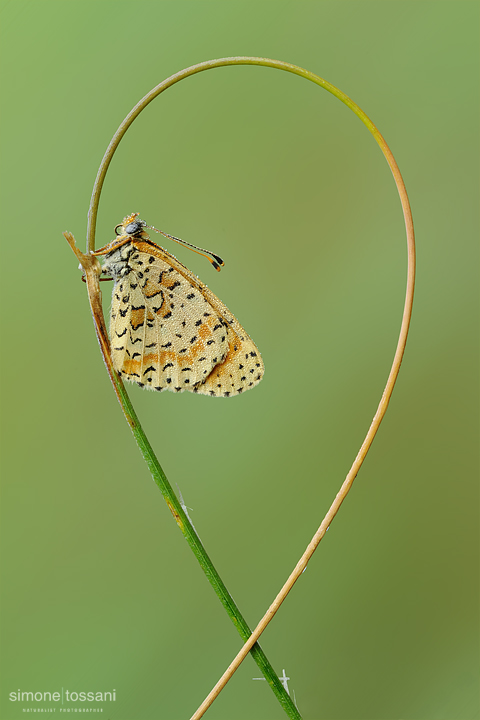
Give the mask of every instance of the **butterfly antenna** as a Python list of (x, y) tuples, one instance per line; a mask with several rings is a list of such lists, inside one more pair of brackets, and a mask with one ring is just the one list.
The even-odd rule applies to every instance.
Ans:
[(217, 271), (221, 271), (221, 266), (224, 266), (224, 262), (221, 257), (212, 252), (198, 247), (188, 242), (176, 237), (159, 230), (153, 226), (146, 225), (147, 228), (151, 229), (164, 236), (182, 245), (186, 246), (195, 252), (205, 257), (213, 266)]

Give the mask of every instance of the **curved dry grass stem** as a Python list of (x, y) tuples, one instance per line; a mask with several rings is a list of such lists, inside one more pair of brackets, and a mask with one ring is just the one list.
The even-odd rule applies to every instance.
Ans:
[[(399, 338), (393, 362), (384, 391), (373, 420), (358, 454), (340, 490), (317, 531), (285, 584), (258, 625), (218, 683), (190, 720), (199, 720), (246, 656), (250, 652), (307, 565), (309, 560), (323, 537), (350, 489), (368, 451), (387, 409), (399, 370), (405, 347), (412, 309), (415, 273), (415, 246), (412, 216), (405, 186), (396, 162), (382, 135), (364, 112), (344, 93), (322, 78), (304, 69), (286, 62), (266, 58), (248, 57), (231, 57), (207, 61), (190, 67), (168, 78), (153, 89), (136, 105), (117, 130), (102, 160), (93, 189), (88, 219), (87, 240), (87, 254), (95, 247), (95, 230), (99, 198), (108, 167), (115, 151), (129, 127), (147, 105), (164, 91), (181, 80), (203, 71), (225, 66), (250, 65), (269, 67), (289, 72), (307, 79), (328, 91), (353, 111), (373, 135), (385, 156), (393, 174), (401, 200), (406, 225), (408, 252), (408, 274), (405, 304)], [(99, 293), (96, 268), (90, 267), (86, 270), (89, 293)], [(115, 375), (111, 378), (120, 401), (125, 403), (121, 382)], [(103, 326), (97, 333), (101, 345), (109, 342)], [(78, 257), (84, 256), (75, 249), (72, 236), (67, 238)], [(93, 316), (101, 308), (92, 307)], [(296, 712), (292, 705), (292, 712)]]
[(413, 304), (415, 277), (415, 243), (413, 221), (411, 210), (405, 185), (399, 169), (391, 151), (379, 131), (357, 106), (350, 100), (348, 104), (370, 130), (380, 146), (392, 171), (401, 201), (406, 228), (408, 260), (407, 285), (403, 316), (396, 351), (386, 385), (376, 412), (364, 441), (337, 495), (314, 536), (284, 585), (247, 641), (210, 693), (191, 718), (191, 720), (199, 720), (210, 706), (245, 658), (275, 615), (295, 583), (303, 572), (347, 495), (374, 439), (388, 406), (399, 371), (406, 344)]

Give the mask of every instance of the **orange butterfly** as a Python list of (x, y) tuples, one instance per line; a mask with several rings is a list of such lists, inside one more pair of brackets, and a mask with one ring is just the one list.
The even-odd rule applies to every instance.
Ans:
[[(258, 349), (243, 328), (222, 302), (190, 271), (172, 255), (150, 240), (145, 228), (156, 229), (147, 225), (135, 213), (125, 218), (115, 229), (118, 238), (92, 254), (106, 256), (101, 273), (111, 275), (114, 280), (110, 325), (110, 342), (114, 366), (124, 379), (157, 391), (170, 390), (178, 392), (185, 390), (218, 397), (231, 397), (259, 384), (264, 372), (264, 365)], [(220, 257), (164, 233), (160, 234), (186, 245), (208, 258), (218, 271), (223, 263)]]

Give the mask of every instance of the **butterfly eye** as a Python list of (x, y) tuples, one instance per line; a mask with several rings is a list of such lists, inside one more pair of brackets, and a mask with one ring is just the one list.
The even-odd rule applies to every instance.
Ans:
[(125, 233), (129, 235), (135, 235), (139, 233), (142, 229), (142, 223), (137, 221), (135, 222), (129, 223), (125, 228)]

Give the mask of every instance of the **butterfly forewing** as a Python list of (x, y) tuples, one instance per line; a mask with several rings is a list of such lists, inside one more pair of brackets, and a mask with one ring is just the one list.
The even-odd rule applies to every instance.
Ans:
[(174, 257), (151, 241), (132, 239), (107, 254), (103, 271), (112, 275), (115, 281), (112, 301), (110, 331), (112, 356), (115, 368), (126, 379), (159, 391), (169, 389), (179, 392), (185, 390), (216, 396), (227, 396), (235, 395), (257, 384), (263, 375), (263, 364), (258, 350), (238, 322), (212, 292), (194, 275)]

